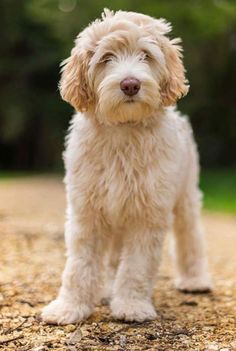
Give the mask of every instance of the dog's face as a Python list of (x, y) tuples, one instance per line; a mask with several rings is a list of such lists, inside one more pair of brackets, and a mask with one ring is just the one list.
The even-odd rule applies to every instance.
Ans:
[(101, 20), (95, 21), (78, 36), (70, 57), (63, 62), (62, 74), (60, 89), (63, 99), (69, 102), (79, 111), (87, 111), (102, 123), (113, 123), (138, 122), (151, 116), (156, 111), (162, 107), (175, 104), (176, 100), (187, 93), (188, 88), (184, 73), (181, 51), (178, 39), (170, 40), (165, 36), (170, 30), (170, 25), (163, 20), (157, 20), (145, 15), (129, 12), (119, 11), (115, 13), (105, 10)]

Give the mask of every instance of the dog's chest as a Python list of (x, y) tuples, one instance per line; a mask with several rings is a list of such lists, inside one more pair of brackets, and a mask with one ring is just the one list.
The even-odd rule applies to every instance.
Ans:
[(171, 210), (176, 193), (178, 180), (173, 175), (177, 173), (176, 169), (179, 163), (176, 156), (176, 151), (170, 141), (174, 138), (169, 136), (170, 132), (158, 131), (151, 129), (113, 128), (115, 129), (96, 132), (92, 130), (80, 130), (80, 138), (75, 134), (71, 136), (71, 141), (66, 152), (67, 177), (66, 181), (71, 187), (78, 212), (83, 212), (85, 216), (92, 209), (92, 214), (99, 216), (109, 224), (119, 226), (140, 221), (149, 225), (154, 225), (158, 222), (162, 212)]
[[(146, 215), (147, 208), (153, 207), (156, 198), (157, 202), (158, 174), (158, 167), (155, 150), (151, 150), (148, 154), (139, 146), (137, 150), (134, 145), (128, 143), (107, 155), (104, 170), (101, 175), (104, 186), (103, 209), (105, 215), (110, 222), (127, 222), (128, 220), (140, 218)], [(97, 192), (101, 192), (99, 188)]]
[(142, 221), (148, 222), (150, 225), (158, 219), (158, 212), (171, 207), (171, 203), (175, 189), (175, 184), (171, 179), (175, 165), (174, 154), (172, 149), (166, 143), (165, 137), (161, 140), (152, 131), (147, 130), (141, 131), (135, 131), (131, 130), (124, 133), (122, 131), (112, 134), (106, 134), (99, 138), (95, 137), (96, 143), (87, 144), (87, 157), (80, 162), (82, 166), (80, 170), (82, 184), (90, 203), (96, 212), (101, 212), (106, 221), (113, 225), (124, 225), (128, 222)]
[[(137, 166), (134, 166), (131, 160), (132, 167), (128, 161), (126, 171), (121, 172), (120, 178), (114, 181), (114, 186), (116, 189), (113, 196), (113, 191), (108, 191), (108, 204), (109, 202), (108, 213), (112, 208), (113, 215), (117, 212), (124, 216), (124, 220), (132, 220), (140, 219), (151, 224), (156, 221), (158, 217), (158, 213), (161, 213), (163, 209), (171, 208), (171, 200), (173, 197), (174, 190), (169, 175), (167, 174), (161, 169), (157, 150), (152, 150), (149, 154), (144, 156), (144, 161), (140, 158), (139, 163), (137, 160)], [(118, 203), (119, 207), (117, 209), (116, 207)]]

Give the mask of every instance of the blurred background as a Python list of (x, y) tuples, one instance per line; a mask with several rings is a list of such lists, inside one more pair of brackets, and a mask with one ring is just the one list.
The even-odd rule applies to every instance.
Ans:
[[(2, 247), (0, 260), (0, 350), (66, 350), (70, 349), (123, 350), (159, 349), (166, 350), (236, 350), (235, 325), (236, 297), (236, 85), (236, 0), (28, 0), (0, 0), (1, 45), (0, 64), (0, 242)], [(172, 38), (179, 37), (183, 38), (184, 62), (191, 87), (188, 95), (178, 103), (179, 109), (190, 117), (199, 148), (202, 168), (200, 185), (204, 193), (204, 209), (202, 219), (207, 236), (209, 261), (215, 287), (213, 294), (186, 296), (176, 292), (173, 286), (171, 262), (166, 251), (159, 276), (158, 288), (155, 294), (158, 318), (153, 324), (130, 324), (123, 327), (113, 322), (106, 306), (101, 309), (86, 323), (66, 327), (46, 325), (39, 320), (40, 309), (56, 296), (65, 260), (63, 234), (65, 206), (65, 193), (62, 181), (64, 171), (62, 159), (64, 140), (73, 109), (61, 99), (57, 86), (60, 78), (59, 63), (69, 56), (76, 35), (90, 22), (99, 17), (104, 7), (141, 12), (158, 18), (162, 16), (173, 24)]]
[(190, 116), (200, 153), (202, 168), (201, 186), (206, 193), (205, 203), (207, 208), (236, 213), (236, 40), (236, 0), (191, 0), (187, 1), (173, 0), (115, 0), (111, 1), (77, 0), (0, 0), (1, 39), (0, 79), (0, 176), (5, 177), (18, 174), (50, 172), (63, 172), (62, 153), (65, 135), (73, 109), (60, 98), (57, 86), (59, 79), (59, 63), (68, 56), (73, 45), (73, 41), (80, 30), (100, 15), (104, 7), (116, 10), (120, 9), (141, 12), (156, 17), (164, 17), (173, 24), (172, 37), (180, 36), (183, 40), (184, 54), (184, 61), (191, 87), (188, 96), (179, 102), (179, 109)]

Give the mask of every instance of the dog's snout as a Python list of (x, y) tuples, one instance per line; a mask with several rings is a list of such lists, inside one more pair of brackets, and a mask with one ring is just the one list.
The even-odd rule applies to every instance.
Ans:
[(124, 92), (123, 93), (129, 96), (133, 96), (137, 94), (140, 89), (141, 84), (139, 80), (135, 78), (129, 77), (121, 81), (120, 85), (120, 89)]

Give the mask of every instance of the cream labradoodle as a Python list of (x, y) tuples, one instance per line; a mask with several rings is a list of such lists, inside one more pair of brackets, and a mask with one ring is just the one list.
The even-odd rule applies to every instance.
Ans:
[(67, 260), (58, 297), (43, 309), (42, 319), (48, 323), (68, 324), (85, 319), (92, 313), (95, 305), (104, 297), (109, 298), (112, 315), (116, 318), (131, 321), (151, 320), (157, 316), (151, 300), (159, 265), (163, 239), (173, 223), (175, 231), (176, 288), (186, 291), (205, 291), (211, 288), (200, 218), (201, 197), (198, 188), (198, 157), (191, 128), (186, 119), (173, 107), (178, 99), (187, 93), (188, 87), (185, 77), (179, 38), (170, 40), (166, 35), (172, 30), (170, 24), (163, 20), (132, 12), (105, 10), (101, 19), (96, 20), (78, 35), (70, 57), (63, 62), (60, 90), (63, 99), (69, 102), (77, 111), (72, 121), (67, 140), (65, 153), (67, 204), (66, 240)]

